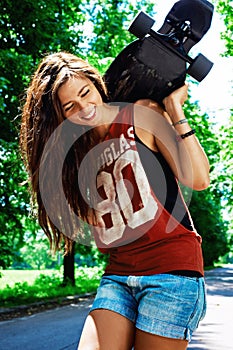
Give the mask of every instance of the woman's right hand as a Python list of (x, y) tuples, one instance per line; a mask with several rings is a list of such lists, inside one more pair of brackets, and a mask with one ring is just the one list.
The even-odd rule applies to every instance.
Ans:
[(166, 112), (168, 113), (173, 122), (173, 123), (177, 121), (178, 121), (179, 115), (183, 116), (182, 106), (184, 104), (188, 97), (188, 84), (185, 83), (183, 86), (178, 89), (173, 91), (170, 95), (164, 98), (163, 103), (165, 107)]

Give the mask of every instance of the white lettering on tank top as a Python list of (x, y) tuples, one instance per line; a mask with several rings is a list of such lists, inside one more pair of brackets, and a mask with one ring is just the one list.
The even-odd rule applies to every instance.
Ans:
[[(109, 166), (110, 165), (122, 154), (128, 149), (130, 149), (130, 145), (132, 145), (132, 142), (136, 143), (134, 142), (136, 141), (130, 141), (130, 144), (129, 143), (125, 137), (124, 134), (121, 134), (118, 140), (118, 145), (116, 146), (117, 145), (113, 142), (106, 148), (104, 150), (97, 159), (97, 163), (98, 169), (105, 165)], [(132, 137), (132, 135), (129, 136)]]
[[(108, 146), (98, 159), (99, 163), (104, 157), (104, 162), (107, 166), (114, 162), (113, 169), (110, 173), (105, 169), (100, 172), (97, 177), (97, 189), (103, 188), (106, 199), (101, 200), (96, 207), (96, 213), (98, 224), (95, 228), (101, 241), (107, 245), (112, 243), (122, 237), (127, 226), (134, 229), (146, 223), (154, 218), (158, 209), (157, 203), (151, 192), (151, 189), (137, 151), (131, 148), (123, 133), (119, 140), (119, 151), (111, 144), (109, 148)], [(124, 179), (123, 172), (129, 166), (134, 177), (133, 183), (128, 179)], [(107, 215), (111, 217), (111, 225), (107, 226), (105, 218)], [(132, 203), (134, 191), (137, 191), (137, 203)], [(128, 135), (132, 136), (131, 132), (128, 128)]]

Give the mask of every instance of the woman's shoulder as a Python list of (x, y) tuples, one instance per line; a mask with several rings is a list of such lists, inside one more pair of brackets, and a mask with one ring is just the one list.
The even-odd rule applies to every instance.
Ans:
[(171, 120), (168, 114), (165, 110), (160, 104), (153, 100), (149, 99), (140, 99), (135, 102), (135, 110), (137, 110), (139, 105), (140, 110), (141, 108), (142, 110), (144, 106), (145, 108), (145, 112), (150, 113), (149, 110), (152, 113), (155, 113), (161, 117), (161, 116), (167, 120), (170, 124), (172, 124)]
[(156, 142), (156, 136), (159, 130), (164, 127), (167, 123), (171, 124), (171, 121), (168, 115), (161, 105), (160, 106), (157, 102), (150, 99), (142, 99), (135, 102), (134, 107), (134, 125), (135, 131), (137, 135), (144, 144), (152, 150), (158, 152), (158, 148)]

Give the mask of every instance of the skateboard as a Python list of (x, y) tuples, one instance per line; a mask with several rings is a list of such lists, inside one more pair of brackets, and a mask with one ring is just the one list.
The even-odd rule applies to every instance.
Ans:
[(214, 7), (211, 3), (206, 0), (180, 0), (174, 4), (166, 17), (162, 26), (157, 32), (152, 29), (155, 22), (153, 18), (141, 11), (135, 18), (128, 29), (133, 34), (138, 38), (123, 49), (111, 64), (104, 75), (109, 94), (109, 102), (134, 102), (139, 99), (150, 98), (157, 102), (162, 104), (163, 99), (173, 91), (182, 86), (186, 79), (186, 73), (199, 82), (205, 78), (214, 64), (203, 55), (199, 54), (195, 59), (191, 58), (188, 54), (190, 50), (195, 44), (199, 42), (209, 29), (211, 24)]

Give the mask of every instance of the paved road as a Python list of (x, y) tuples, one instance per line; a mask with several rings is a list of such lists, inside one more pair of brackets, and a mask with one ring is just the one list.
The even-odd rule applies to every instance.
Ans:
[(203, 321), (201, 321), (198, 329), (194, 335), (193, 339), (188, 348), (194, 350), (233, 350), (233, 265), (228, 265), (228, 268), (220, 268), (206, 272), (207, 296), (207, 301), (208, 307), (206, 316)]
[(14, 320), (0, 322), (0, 350), (76, 350), (78, 342), (86, 315), (92, 303), (93, 299), (84, 299), (77, 304), (73, 304), (46, 311), (29, 316), (12, 319)]
[[(76, 350), (77, 345), (85, 317), (93, 300), (91, 299), (84, 299), (77, 304), (73, 304), (44, 312), (25, 317), (15, 319), (8, 321), (0, 322), (0, 350)], [(189, 346), (188, 350), (233, 350), (233, 265), (226, 268), (215, 269), (206, 273), (208, 310), (205, 319), (201, 322), (198, 330), (195, 334), (192, 341)]]

